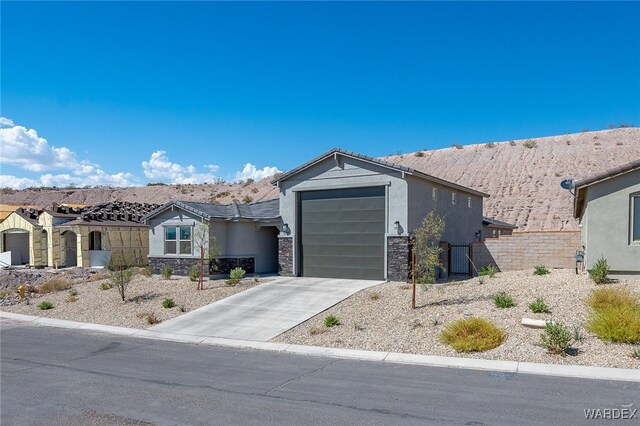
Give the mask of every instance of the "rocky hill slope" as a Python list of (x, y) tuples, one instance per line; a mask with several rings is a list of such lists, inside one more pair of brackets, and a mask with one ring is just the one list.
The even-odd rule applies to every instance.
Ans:
[[(623, 128), (533, 139), (460, 146), (387, 157), (383, 159), (418, 169), (426, 173), (491, 194), (484, 204), (485, 215), (518, 225), (521, 230), (578, 230), (578, 224), (572, 217), (572, 196), (558, 185), (561, 180), (570, 177), (580, 178), (640, 158), (640, 128)], [(161, 204), (173, 200), (228, 203), (235, 201), (242, 202), (267, 200), (278, 196), (278, 189), (271, 185), (270, 178), (255, 182), (194, 185), (166, 185), (124, 188), (114, 188), (2, 191), (0, 201), (4, 204), (25, 204), (45, 207), (53, 203), (94, 204), (118, 200)], [(301, 157), (300, 163), (309, 160)]]

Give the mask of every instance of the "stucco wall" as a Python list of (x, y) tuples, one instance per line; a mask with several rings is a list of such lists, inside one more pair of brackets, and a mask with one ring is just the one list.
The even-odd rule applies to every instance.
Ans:
[(640, 242), (631, 242), (631, 196), (635, 194), (640, 195), (640, 169), (593, 185), (587, 188), (585, 213), (581, 221), (582, 229), (582, 239), (585, 246), (587, 268), (591, 268), (598, 259), (605, 258), (609, 265), (614, 276), (640, 276)]
[(575, 252), (580, 249), (580, 231), (567, 231), (549, 232), (541, 231), (539, 232), (515, 232), (511, 235), (504, 235), (497, 238), (489, 238), (481, 242), (473, 242), (471, 250), (473, 260), (477, 269), (487, 265), (494, 264), (498, 266), (501, 271), (508, 271), (529, 269), (539, 265), (543, 265), (549, 268), (575, 268)]
[[(255, 272), (259, 274), (276, 272), (278, 267), (277, 261), (278, 249), (276, 224), (269, 225), (251, 221), (232, 221), (219, 220), (211, 222), (209, 229), (213, 230), (216, 239), (217, 257), (255, 258)], [(194, 253), (190, 255), (164, 255), (164, 226), (197, 226), (200, 222), (200, 217), (179, 209), (164, 211), (148, 221), (149, 229), (149, 257), (160, 258), (199, 258), (199, 252), (197, 246), (193, 244)], [(209, 250), (205, 246), (205, 252)]]
[[(482, 197), (410, 176), (407, 179), (409, 196), (408, 223), (409, 233), (419, 227), (424, 217), (431, 211), (444, 218), (446, 223), (445, 229), (442, 239), (454, 244), (469, 244), (475, 240), (475, 233), (482, 228)], [(452, 192), (456, 192), (456, 203), (452, 203)], [(436, 201), (432, 195), (433, 187), (437, 192)], [(471, 207), (469, 207), (468, 198), (471, 198)]]

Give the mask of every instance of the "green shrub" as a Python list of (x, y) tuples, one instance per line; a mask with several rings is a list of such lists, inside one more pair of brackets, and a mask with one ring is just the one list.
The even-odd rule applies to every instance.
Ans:
[(39, 305), (38, 303), (38, 308), (42, 310), (47, 310), (52, 309), (54, 308), (54, 304), (52, 302), (48, 301), (44, 300), (46, 301), (42, 301)]
[(331, 327), (335, 326), (340, 325), (340, 321), (337, 317), (333, 315), (329, 315), (324, 319), (324, 323), (326, 327)]
[(175, 302), (174, 301), (172, 298), (165, 298), (162, 303), (162, 306), (165, 308), (171, 308), (175, 306)]
[(587, 300), (587, 304), (592, 307), (594, 311), (587, 321), (586, 328), (598, 336), (602, 340), (625, 343), (631, 343), (640, 342), (640, 303), (637, 298), (633, 296), (629, 290), (625, 288), (601, 288), (593, 291)]
[(490, 264), (492, 265), (487, 265), (480, 268), (478, 272), (479, 277), (480, 276), (488, 276), (492, 279), (498, 271), (499, 273), (499, 270), (496, 265)]
[(640, 342), (640, 308), (629, 305), (622, 305), (617, 307), (607, 307), (596, 310), (587, 321), (586, 328), (595, 334), (601, 339), (607, 341), (623, 343), (636, 343)]
[(637, 347), (633, 349), (632, 353), (632, 357), (637, 358), (635, 359), (640, 359), (640, 347)]
[(596, 284), (603, 284), (609, 282), (608, 276), (610, 269), (607, 260), (602, 258), (597, 260), (593, 267), (589, 272), (590, 277), (593, 279)]
[(39, 287), (38, 293), (42, 294), (46, 294), (58, 291), (67, 290), (72, 287), (72, 283), (65, 279), (61, 278), (55, 278), (48, 281)]
[(108, 290), (112, 288), (113, 288), (113, 284), (110, 282), (102, 282), (99, 287), (100, 289), (104, 291), (104, 290)]
[(171, 278), (172, 274), (172, 269), (168, 265), (164, 265), (161, 272), (161, 275), (163, 279), (168, 280)]
[(497, 327), (491, 322), (485, 319), (479, 318), (467, 318), (455, 322), (446, 327), (441, 334), (441, 340), (449, 345), (455, 350), (459, 352), (466, 352), (483, 351), (492, 349), (502, 344), (506, 336), (505, 332)]
[(495, 306), (499, 308), (507, 308), (512, 307), (515, 305), (511, 296), (504, 292), (499, 292), (501, 293), (496, 294), (493, 299), (495, 303)]
[(549, 308), (544, 301), (543, 298), (539, 297), (533, 302), (529, 305), (529, 309), (534, 313), (549, 313), (551, 312)]
[(545, 329), (540, 338), (540, 344), (548, 350), (548, 352), (555, 354), (566, 355), (569, 351), (572, 338), (571, 333), (565, 326), (559, 323), (547, 322), (545, 326)]
[(189, 278), (191, 282), (195, 282), (199, 280), (199, 268), (195, 265), (191, 267), (189, 271)]
[(546, 275), (550, 272), (548, 268), (545, 267), (547, 266), (541, 265), (534, 267), (534, 275)]
[(230, 271), (230, 279), (235, 280), (239, 281), (238, 282), (244, 278), (246, 274), (246, 272), (243, 268), (239, 267), (236, 267)]
[(69, 296), (77, 296), (78, 294), (77, 290), (73, 289), (70, 289), (68, 292)]
[(70, 296), (67, 298), (67, 302), (71, 302), (69, 303), (76, 302), (78, 299), (78, 297), (74, 296)]

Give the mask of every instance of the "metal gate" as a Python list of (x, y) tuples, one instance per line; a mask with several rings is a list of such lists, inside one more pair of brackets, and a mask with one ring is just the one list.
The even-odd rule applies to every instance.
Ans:
[(449, 275), (471, 275), (470, 264), (470, 245), (449, 245), (449, 254), (448, 258), (449, 262)]

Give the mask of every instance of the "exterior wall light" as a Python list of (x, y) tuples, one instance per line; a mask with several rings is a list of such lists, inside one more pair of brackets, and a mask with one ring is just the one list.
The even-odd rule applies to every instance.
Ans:
[(400, 227), (400, 223), (399, 221), (395, 221), (393, 226), (395, 231), (398, 232)]
[(283, 223), (282, 232), (285, 234), (290, 234), (290, 232), (291, 232), (288, 224), (286, 222), (284, 225)]

